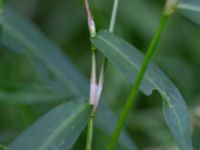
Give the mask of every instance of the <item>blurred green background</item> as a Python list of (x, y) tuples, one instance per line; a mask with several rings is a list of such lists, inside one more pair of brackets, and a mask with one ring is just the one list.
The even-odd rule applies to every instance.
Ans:
[[(154, 61), (171, 79), (181, 92), (190, 110), (193, 128), (193, 139), (195, 150), (200, 150), (199, 138), (200, 140), (200, 27), (194, 24), (182, 16), (175, 14), (170, 20), (160, 42)], [(57, 44), (70, 59), (85, 77), (89, 80), (90, 74), (90, 66), (91, 60), (89, 36), (88, 32), (83, 0), (6, 0), (6, 4), (18, 14), (23, 16), (32, 22), (52, 41)], [(56, 105), (61, 101), (38, 104), (7, 104), (5, 101), (22, 98), (23, 94), (28, 96), (24, 98), (31, 99), (34, 93), (28, 93), (32, 88), (35, 91), (48, 90), (47, 86), (38, 75), (36, 70), (26, 55), (23, 53), (1, 47), (0, 52), (0, 144), (4, 145), (8, 144), (24, 130), (43, 114)], [(154, 92), (149, 98), (141, 93), (138, 96), (137, 102), (128, 118), (126, 126), (129, 134), (134, 140), (139, 149), (146, 150), (176, 150), (177, 148), (162, 116), (162, 107), (160, 97), (158, 93)], [(144, 52), (150, 41), (159, 21), (165, 1), (149, 0), (127, 0), (120, 1), (118, 17), (117, 19), (115, 33), (128, 41)], [(119, 116), (130, 89), (130, 84), (113, 66), (109, 64), (102, 99), (107, 105), (111, 107), (117, 116)], [(92, 10), (97, 27), (97, 29), (108, 28), (113, 0), (93, 0), (91, 3)], [(101, 131), (95, 130), (94, 136), (94, 150), (103, 150), (102, 145), (109, 139)], [(83, 138), (80, 138), (74, 149), (83, 149), (83, 145), (85, 141), (83, 132)], [(102, 57), (99, 53), (98, 61), (101, 62)], [(52, 74), (47, 73), (49, 77)], [(21, 95), (16, 93), (20, 91)]]

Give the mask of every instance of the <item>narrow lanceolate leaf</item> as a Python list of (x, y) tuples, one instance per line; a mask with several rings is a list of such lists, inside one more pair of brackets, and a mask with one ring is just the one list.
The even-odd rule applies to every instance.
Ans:
[(17, 139), (8, 146), (8, 150), (64, 150), (71, 149), (73, 145), (86, 125), (91, 112), (91, 107), (88, 103), (84, 103), (79, 101), (72, 101), (65, 103), (55, 108), (46, 114), (40, 119), (31, 127), (26, 131), (20, 135)]
[(0, 91), (0, 104), (29, 104), (44, 103), (51, 102), (60, 101), (64, 99), (68, 98), (68, 94), (64, 93), (66, 92), (61, 93), (51, 92), (47, 92), (39, 91), (41, 92), (36, 91), (32, 90), (34, 91), (11, 91), (13, 92), (7, 91)]
[(198, 0), (180, 0), (180, 2), (177, 7), (178, 8), (178, 12), (179, 12), (183, 15), (185, 16), (192, 21), (198, 24), (199, 26), (200, 24), (200, 1)]
[[(178, 90), (175, 86), (159, 68), (152, 64), (150, 64), (144, 79), (141, 86), (141, 90), (147, 95), (151, 94), (153, 90), (157, 90), (162, 97), (163, 101), (163, 109), (164, 115), (166, 122), (169, 127), (181, 150), (192, 150), (191, 131), (190, 120), (188, 110), (183, 98)], [(116, 66), (128, 79), (130, 82), (134, 83), (137, 73), (140, 69), (144, 57), (143, 54), (134, 47), (128, 43), (112, 34), (104, 30), (97, 34), (97, 36), (91, 39), (92, 43), (112, 62), (112, 64)]]
[(23, 20), (20, 16), (14, 15), (14, 13), (10, 11), (6, 6), (4, 16), (5, 16), (4, 23), (4, 30), (2, 40), (2, 44), (7, 47), (12, 48), (24, 50), (24, 52), (31, 58), (33, 56), (34, 60), (38, 60), (45, 65), (48, 69), (68, 90), (67, 91), (75, 94), (76, 96), (78, 92), (82, 97), (87, 91), (87, 89), (80, 85), (86, 84), (85, 81), (78, 71), (73, 69), (74, 66), (70, 63), (68, 59), (65, 59), (65, 54), (55, 45), (51, 42), (45, 38), (45, 36), (35, 29), (35, 27), (31, 24)]
[[(26, 52), (29, 56), (30, 60), (36, 63), (36, 68), (39, 74), (44, 79), (46, 83), (50, 84), (56, 90), (61, 88), (62, 90), (66, 91), (68, 96), (77, 97), (83, 97), (88, 95), (88, 91), (89, 84), (76, 68), (69, 60), (66, 56), (64, 57), (60, 49), (51, 42), (32, 24), (23, 18), (18, 16), (16, 12), (12, 13), (8, 8), (6, 8), (5, 15), (5, 25), (2, 40), (2, 44), (6, 47), (13, 50), (22, 50), (22, 52)], [(117, 119), (112, 110), (104, 105), (99, 107), (105, 108), (98, 111), (98, 117), (95, 126), (110, 137), (112, 134), (110, 129), (114, 129)], [(120, 138), (119, 143), (124, 147), (129, 150), (134, 150), (135, 146), (132, 139), (130, 138), (125, 130), (122, 131), (124, 138)], [(48, 80), (48, 71), (51, 71), (56, 77), (56, 81), (63, 81), (61, 82), (57, 82), (52, 84), (52, 80)], [(111, 122), (108, 120), (116, 120)]]
[(45, 86), (40, 84), (36, 85), (37, 84), (32, 85), (16, 84), (12, 83), (0, 82), (0, 104), (26, 104), (45, 103), (59, 101), (63, 101), (63, 100), (71, 98), (71, 94), (68, 93), (64, 91), (56, 91), (49, 87), (50, 86)]

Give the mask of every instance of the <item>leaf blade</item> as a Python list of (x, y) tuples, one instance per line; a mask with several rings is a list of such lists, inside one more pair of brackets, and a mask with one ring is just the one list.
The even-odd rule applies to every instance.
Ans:
[[(59, 80), (69, 91), (75, 95), (76, 95), (78, 91), (82, 96), (87, 92), (87, 88), (86, 90), (82, 85), (86, 83), (82, 76), (79, 76), (80, 73), (76, 70), (72, 69), (75, 67), (72, 64), (66, 57), (58, 47), (50, 41), (46, 39), (46, 37), (42, 34), (32, 25), (21, 18), (20, 16), (14, 15), (14, 12), (10, 11), (6, 6), (5, 13), (5, 17), (4, 28), (2, 38), (2, 44), (6, 46), (11, 48), (16, 47), (19, 49), (23, 50), (29, 57), (34, 57), (41, 61)], [(81, 86), (74, 86), (78, 84)]]
[[(148, 69), (146, 73), (140, 89), (147, 95), (151, 94), (153, 90), (157, 90), (161, 95), (164, 100), (163, 109), (165, 119), (177, 143), (181, 149), (186, 150), (192, 150), (191, 133), (191, 129), (189, 115), (186, 105), (180, 93), (174, 85), (165, 75), (159, 68), (152, 64), (150, 64)], [(143, 56), (141, 52), (131, 45), (123, 40), (108, 32), (104, 30), (98, 33), (96, 37), (91, 38), (92, 43), (108, 58), (115, 67), (119, 69), (122, 73), (130, 82), (134, 83), (138, 71), (139, 71), (143, 61)]]
[[(40, 119), (30, 128), (19, 136), (15, 141), (8, 146), (8, 150), (26, 149), (33, 150), (37, 150), (35, 149), (42, 150), (53, 150), (60, 149), (58, 150), (70, 149), (73, 145), (86, 125), (91, 112), (91, 106), (89, 106), (89, 104), (78, 101), (74, 102), (70, 101), (70, 102), (65, 103), (58, 106), (45, 115)], [(71, 129), (69, 130), (66, 129)]]
[(60, 102), (64, 99), (68, 99), (72, 98), (70, 94), (68, 92), (62, 91), (55, 91), (50, 87), (45, 85), (39, 84), (24, 84), (14, 83), (4, 82), (0, 82), (0, 103), (3, 104), (9, 105), (20, 104), (29, 104), (44, 103), (55, 102)]
[(199, 25), (200, 25), (200, 1), (196, 0), (186, 1), (188, 0), (181, 0), (177, 7), (178, 8), (178, 12), (189, 19), (190, 20)]

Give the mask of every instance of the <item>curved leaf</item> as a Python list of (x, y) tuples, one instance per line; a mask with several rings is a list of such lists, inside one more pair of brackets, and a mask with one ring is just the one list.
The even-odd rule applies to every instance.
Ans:
[[(78, 71), (73, 69), (74, 67), (70, 62), (69, 60), (65, 58), (65, 54), (55, 45), (50, 41), (46, 39), (44, 35), (39, 32), (33, 25), (25, 21), (19, 16), (15, 15), (7, 8), (5, 8), (5, 11), (4, 16), (5, 16), (3, 32), (2, 39), (2, 44), (8, 47), (18, 49), (24, 50), (25, 53), (31, 58), (33, 57), (43, 63), (47, 67), (50, 72), (52, 72), (55, 77), (58, 78), (61, 83), (64, 84), (65, 88), (67, 88), (69, 92), (74, 94), (75, 96), (78, 93), (83, 96), (88, 91), (82, 85), (87, 83), (85, 81)], [(76, 86), (76, 85), (80, 85), (81, 86)]]
[(26, 104), (45, 103), (58, 101), (62, 101), (64, 99), (71, 98), (70, 94), (64, 91), (60, 92), (62, 91), (57, 92), (48, 86), (43, 85), (39, 84), (31, 84), (27, 85), (14, 83), (4, 82), (0, 82), (0, 103), (9, 104)]
[(79, 101), (71, 101), (63, 104), (55, 108), (46, 114), (40, 119), (31, 127), (26, 131), (19, 136), (15, 141), (8, 146), (8, 150), (62, 150), (71, 149), (73, 145), (86, 125), (91, 112), (91, 106), (87, 103), (83, 103)]
[(192, 21), (198, 24), (199, 26), (200, 24), (200, 1), (198, 0), (180, 0), (180, 2), (177, 7), (178, 7), (178, 12), (179, 12), (183, 15), (185, 16)]
[(24, 104), (28, 104), (43, 103), (52, 102), (56, 100), (61, 100), (68, 97), (68, 93), (66, 96), (66, 93), (49, 92), (45, 92), (41, 91), (40, 92), (36, 91), (32, 90), (34, 91), (15, 91), (11, 92), (7, 91), (0, 91), (0, 103), (9, 104), (19, 104), (23, 103)]
[[(151, 63), (146, 73), (140, 89), (147, 95), (151, 94), (153, 90), (157, 90), (161, 95), (163, 99), (163, 110), (165, 119), (172, 133), (178, 144), (182, 150), (192, 150), (191, 133), (190, 119), (187, 107), (179, 91), (174, 85), (160, 69)], [(128, 43), (109, 32), (103, 30), (97, 34), (97, 36), (91, 39), (92, 43), (111, 61), (113, 65), (114, 65), (133, 83), (143, 61), (143, 54), (134, 47)]]

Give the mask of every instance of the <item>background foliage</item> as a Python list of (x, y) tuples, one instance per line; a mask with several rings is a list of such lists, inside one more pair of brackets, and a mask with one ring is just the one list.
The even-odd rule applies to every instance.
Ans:
[[(200, 97), (199, 92), (200, 82), (199, 78), (200, 74), (200, 41), (200, 28), (185, 18), (176, 14), (171, 18), (160, 44), (158, 48), (159, 49), (154, 58), (154, 62), (167, 74), (179, 89), (184, 97), (192, 115), (194, 146), (197, 150), (200, 148), (198, 140), (200, 137)], [(12, 99), (21, 100), (22, 95), (27, 95), (28, 99), (34, 99), (35, 95), (31, 91), (33, 90), (37, 92), (45, 90), (48, 94), (53, 94), (38, 75), (36, 69), (25, 54), (1, 47), (0, 52), (0, 143), (4, 145), (9, 143), (22, 131), (31, 125), (37, 119), (51, 108), (60, 103), (60, 99), (67, 96), (64, 95), (56, 102), (37, 104), (15, 104), (9, 105), (4, 102)], [(89, 79), (90, 73), (90, 46), (84, 7), (82, 1), (76, 0), (71, 1), (63, 0), (41, 0), (19, 0), (15, 1), (11, 0), (6, 0), (7, 5), (21, 15), (32, 21), (46, 36), (63, 49), (64, 55), (68, 56), (86, 78)], [(154, 92), (149, 98), (142, 94), (139, 94), (137, 103), (129, 116), (126, 127), (129, 135), (133, 138), (139, 149), (177, 149), (169, 130), (165, 124), (162, 115), (160, 97), (158, 93)], [(154, 32), (159, 20), (164, 1), (148, 0), (127, 0), (120, 3), (119, 13), (117, 21), (116, 34), (124, 38), (135, 45), (139, 49), (145, 50)], [(106, 83), (102, 100), (113, 109), (116, 115), (119, 115), (130, 88), (130, 84), (113, 66), (109, 65), (105, 84)], [(112, 5), (112, 1), (94, 0), (91, 4), (94, 16), (98, 29), (104, 28), (108, 28), (109, 21)], [(94, 149), (102, 149), (102, 143), (106, 142), (108, 138), (103, 132), (96, 129), (94, 135)], [(80, 149), (85, 142), (85, 132), (83, 134), (73, 149)], [(53, 76), (48, 72), (43, 74), (46, 79)], [(22, 93), (16, 94), (20, 91)]]

